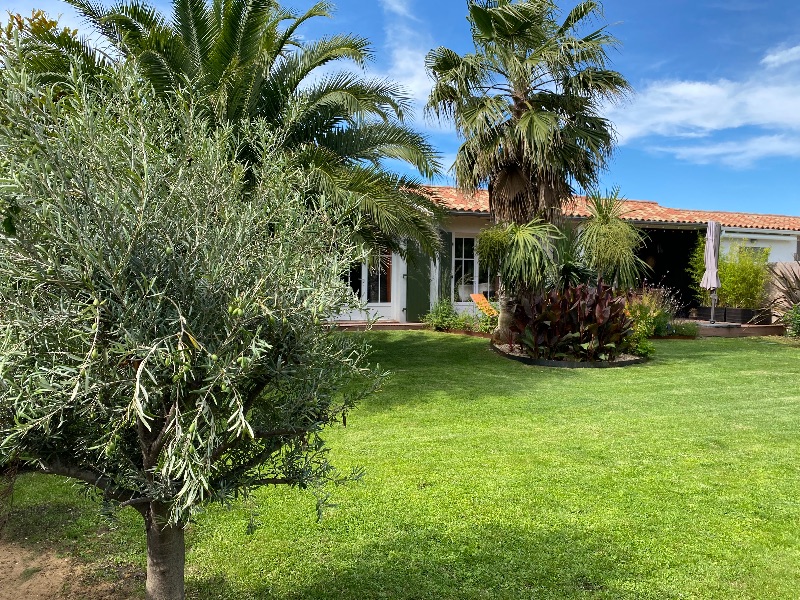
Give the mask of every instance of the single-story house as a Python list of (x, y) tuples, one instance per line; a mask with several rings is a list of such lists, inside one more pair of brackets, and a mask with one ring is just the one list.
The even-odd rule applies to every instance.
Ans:
[[(475, 238), (479, 231), (490, 224), (488, 193), (483, 190), (469, 197), (454, 187), (429, 186), (430, 194), (448, 211), (447, 219), (442, 223), (443, 253), (435, 261), (411, 251), (406, 260), (396, 254), (383, 258), (381, 269), (370, 269), (365, 265), (356, 265), (350, 274), (350, 285), (365, 303), (372, 318), (402, 322), (418, 322), (440, 296), (450, 298), (458, 310), (475, 310), (469, 294), (482, 292), (491, 298), (494, 294), (492, 274), (483, 268), (475, 251)], [(668, 286), (678, 291), (687, 304), (691, 299), (689, 276), (686, 272), (691, 252), (710, 219), (722, 225), (721, 249), (723, 253), (734, 243), (757, 248), (770, 248), (770, 262), (789, 262), (797, 260), (800, 253), (800, 217), (763, 214), (665, 208), (654, 201), (624, 200), (625, 218), (647, 233), (647, 240), (639, 255), (653, 269), (649, 278), (653, 284)], [(584, 197), (578, 196), (566, 213), (569, 218), (579, 221), (589, 216)], [(345, 318), (359, 320), (367, 317), (362, 313), (354, 313)]]

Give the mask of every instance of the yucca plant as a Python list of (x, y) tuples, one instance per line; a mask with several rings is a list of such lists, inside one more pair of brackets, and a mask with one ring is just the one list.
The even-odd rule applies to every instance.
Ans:
[(650, 267), (635, 254), (644, 243), (646, 236), (642, 231), (624, 220), (625, 210), (617, 187), (604, 195), (595, 190), (587, 194), (586, 202), (590, 215), (581, 229), (579, 243), (585, 254), (587, 264), (594, 270), (598, 278), (610, 283), (614, 288), (634, 289)]
[(591, 283), (596, 280), (596, 275), (592, 268), (587, 263), (586, 254), (583, 250), (578, 229), (566, 222), (560, 229), (560, 235), (554, 238), (551, 245), (552, 251), (552, 268), (548, 275), (547, 287), (562, 290), (568, 287)]
[(552, 268), (550, 244), (559, 235), (558, 231), (552, 224), (539, 220), (534, 220), (524, 225), (512, 224), (499, 224), (482, 230), (477, 238), (476, 251), (481, 261), (490, 272), (498, 274), (500, 280), (498, 324), (493, 336), (497, 340), (509, 340), (511, 335), (510, 327), (516, 302), (519, 296), (528, 291), (541, 288)]

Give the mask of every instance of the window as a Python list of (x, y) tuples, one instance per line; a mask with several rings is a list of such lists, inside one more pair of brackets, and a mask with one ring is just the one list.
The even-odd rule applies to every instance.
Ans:
[(372, 267), (366, 263), (353, 264), (349, 271), (343, 278), (349, 285), (356, 296), (362, 301), (370, 303), (391, 303), (391, 284), (392, 262), (391, 253), (387, 253), (381, 255), (378, 265)]
[(454, 237), (453, 248), (453, 281), (454, 285), (453, 298), (456, 302), (467, 302), (471, 300), (470, 295), (474, 293), (482, 293), (489, 299), (495, 300), (496, 294), (496, 278), (485, 268), (480, 265), (475, 249), (475, 237)]
[(386, 253), (381, 255), (378, 265), (369, 267), (367, 277), (367, 302), (372, 303), (387, 303), (391, 302), (391, 273), (392, 261), (391, 254)]

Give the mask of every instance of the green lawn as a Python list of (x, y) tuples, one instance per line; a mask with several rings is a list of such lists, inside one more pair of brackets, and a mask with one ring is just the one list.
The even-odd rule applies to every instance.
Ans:
[[(778, 339), (656, 341), (657, 355), (650, 363), (622, 369), (555, 370), (525, 366), (493, 354), (484, 339), (423, 332), (372, 333), (377, 360), (395, 373), (382, 392), (366, 400), (348, 419), (348, 427), (328, 433), (333, 462), (341, 467), (365, 466), (365, 480), (331, 490), (337, 505), (317, 524), (312, 493), (281, 489), (264, 490), (258, 497), (258, 531), (246, 535), (248, 510), (213, 508), (198, 518), (189, 535), (188, 596), (199, 599), (537, 598), (797, 598), (800, 584), (800, 348)], [(28, 475), (20, 481), (14, 516), (6, 534), (32, 544), (41, 540), (109, 566), (144, 560), (138, 516), (130, 510), (109, 526), (69, 483)]]

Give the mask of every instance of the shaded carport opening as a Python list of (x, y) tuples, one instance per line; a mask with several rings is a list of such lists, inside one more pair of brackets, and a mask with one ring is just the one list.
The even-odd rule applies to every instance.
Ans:
[(680, 227), (670, 226), (657, 226), (636, 223), (637, 227), (647, 235), (644, 245), (638, 253), (639, 257), (650, 266), (651, 270), (646, 276), (646, 284), (670, 288), (676, 293), (683, 307), (680, 316), (686, 316), (688, 310), (699, 305), (695, 299), (690, 276), (688, 270), (691, 255), (706, 226), (690, 225)]

